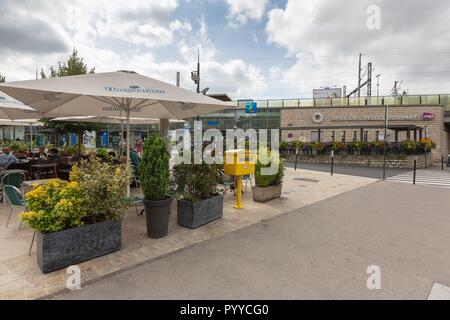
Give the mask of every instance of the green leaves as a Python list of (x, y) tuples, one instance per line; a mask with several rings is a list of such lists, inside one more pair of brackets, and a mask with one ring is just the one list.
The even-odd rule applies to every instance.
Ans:
[[(63, 63), (59, 62), (57, 68), (50, 66), (50, 71), (49, 78), (68, 76), (87, 74), (88, 72), (88, 68), (81, 57), (78, 56), (78, 51), (74, 48), (67, 62)], [(44, 79), (48, 78), (43, 69), (41, 71), (41, 78)], [(95, 73), (95, 68), (92, 68), (88, 73)]]
[[(283, 182), (282, 181), (284, 176), (284, 169), (285, 167), (284, 160), (280, 158), (279, 154), (277, 152), (271, 151), (265, 148), (260, 148), (259, 151), (258, 160), (256, 164), (255, 173), (255, 182), (257, 187), (264, 188), (272, 186), (276, 186)], [(276, 173), (269, 175), (262, 174), (262, 168), (270, 168), (274, 164), (278, 166)]]
[(209, 165), (205, 163), (201, 164), (181, 164), (174, 167), (174, 183), (176, 187), (176, 194), (180, 197), (187, 201), (196, 202), (210, 198), (218, 194), (218, 185), (220, 181), (219, 169), (217, 165)]
[(144, 152), (140, 166), (140, 178), (143, 192), (146, 200), (153, 201), (157, 201), (165, 199), (169, 188), (169, 155), (166, 144), (159, 135), (153, 134), (144, 142)]

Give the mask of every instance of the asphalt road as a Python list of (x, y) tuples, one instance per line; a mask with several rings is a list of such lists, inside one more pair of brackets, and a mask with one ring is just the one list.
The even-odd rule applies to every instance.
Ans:
[[(355, 190), (256, 225), (237, 231), (124, 272), (90, 285), (80, 291), (74, 292), (59, 298), (64, 299), (304, 299), (426, 299), (435, 281), (448, 286), (450, 282), (450, 223), (448, 190), (443, 189), (386, 182), (378, 182), (366, 187)], [(381, 269), (381, 290), (367, 290), (367, 267), (376, 265)]]

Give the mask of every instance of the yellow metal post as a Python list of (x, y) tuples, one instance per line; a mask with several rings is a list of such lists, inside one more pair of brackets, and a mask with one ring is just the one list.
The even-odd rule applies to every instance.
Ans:
[(236, 202), (234, 208), (237, 209), (243, 209), (244, 207), (242, 201), (242, 176), (237, 176), (236, 187)]

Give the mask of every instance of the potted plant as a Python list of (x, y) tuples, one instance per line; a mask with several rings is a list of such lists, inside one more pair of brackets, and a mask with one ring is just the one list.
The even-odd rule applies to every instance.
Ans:
[(220, 176), (218, 166), (214, 164), (210, 165), (204, 163), (202, 164), (181, 164), (174, 167), (174, 177), (175, 191), (179, 198), (177, 208), (177, 221), (179, 225), (193, 229), (197, 228), (201, 226), (223, 217), (223, 196), (219, 191), (218, 187), (220, 180)]
[(37, 187), (26, 195), (26, 204), (29, 211), (20, 215), (20, 220), (26, 223), (36, 232), (37, 252), (37, 258), (38, 264), (43, 273), (47, 273), (116, 251), (121, 249), (121, 221), (122, 215), (128, 204), (126, 197), (126, 188), (129, 183), (131, 175), (131, 170), (126, 164), (114, 166), (103, 164), (94, 158), (83, 162), (78, 166), (73, 167), (70, 182), (55, 180)]
[(255, 174), (255, 186), (252, 187), (253, 197), (254, 201), (259, 202), (266, 202), (275, 199), (280, 198), (282, 193), (282, 182), (284, 175), (284, 161), (280, 157), (279, 153), (264, 148), (260, 148), (256, 165)]
[(144, 142), (144, 151), (140, 166), (140, 178), (142, 189), (144, 194), (144, 198), (143, 202), (145, 207), (148, 237), (155, 239), (163, 238), (167, 235), (170, 210), (172, 199), (168, 194), (169, 184), (169, 155), (166, 144), (159, 135), (153, 134)]

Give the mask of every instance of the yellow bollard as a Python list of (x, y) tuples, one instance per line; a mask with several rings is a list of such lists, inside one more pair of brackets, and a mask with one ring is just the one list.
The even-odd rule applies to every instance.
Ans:
[(236, 202), (234, 206), (235, 209), (242, 209), (244, 208), (242, 200), (242, 176), (237, 176), (236, 189)]

